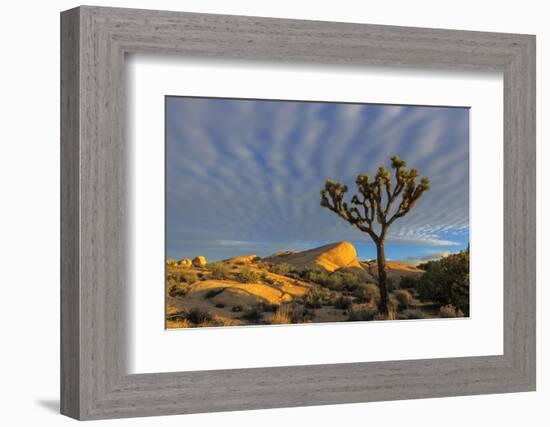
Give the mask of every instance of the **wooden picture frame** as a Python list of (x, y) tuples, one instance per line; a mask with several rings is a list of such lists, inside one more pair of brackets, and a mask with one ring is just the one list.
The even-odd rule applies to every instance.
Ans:
[[(81, 6), (61, 13), (61, 413), (80, 420), (238, 410), (526, 391), (535, 390), (535, 36), (529, 35), (492, 33), (173, 12)], [(126, 339), (125, 310), (126, 260), (125, 189), (126, 183), (124, 111), (124, 58), (127, 53), (154, 53), (209, 57), (253, 59), (348, 65), (372, 65), (425, 67), (452, 70), (485, 70), (502, 72), (504, 81), (504, 320), (503, 355), (435, 359), (127, 375), (125, 348)]]

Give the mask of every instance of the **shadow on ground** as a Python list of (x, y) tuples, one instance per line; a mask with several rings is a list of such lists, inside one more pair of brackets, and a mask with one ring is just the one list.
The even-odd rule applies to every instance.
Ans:
[(59, 413), (60, 409), (60, 403), (58, 399), (39, 399), (35, 401), (38, 405), (47, 410), (51, 412), (58, 413)]

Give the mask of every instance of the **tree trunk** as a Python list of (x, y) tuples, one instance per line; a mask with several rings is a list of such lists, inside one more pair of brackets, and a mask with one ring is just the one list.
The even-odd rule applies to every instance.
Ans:
[(387, 286), (387, 280), (385, 267), (386, 261), (385, 263), (384, 241), (380, 240), (376, 245), (377, 249), (377, 258), (378, 278), (380, 293), (380, 300), (378, 308), (381, 315), (388, 319), (389, 311), (389, 302)]

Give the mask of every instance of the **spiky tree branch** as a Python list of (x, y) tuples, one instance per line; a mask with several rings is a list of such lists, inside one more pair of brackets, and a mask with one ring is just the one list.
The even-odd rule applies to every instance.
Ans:
[[(395, 184), (392, 190), (392, 182), (389, 171), (381, 165), (372, 181), (368, 174), (362, 174), (357, 177), (356, 182), (358, 193), (351, 198), (351, 207), (343, 200), (348, 190), (347, 185), (328, 179), (323, 190), (321, 190), (321, 206), (326, 207), (360, 230), (369, 234), (375, 241), (386, 234), (382, 234), (388, 227), (399, 218), (404, 216), (413, 208), (424, 192), (429, 189), (429, 179), (424, 177), (417, 185), (418, 170), (414, 168), (409, 170), (405, 168), (406, 162), (393, 155), (391, 165), (395, 172)], [(396, 211), (390, 215), (393, 204), (401, 196), (401, 200)], [(381, 232), (377, 234), (374, 227), (376, 218), (381, 227)]]

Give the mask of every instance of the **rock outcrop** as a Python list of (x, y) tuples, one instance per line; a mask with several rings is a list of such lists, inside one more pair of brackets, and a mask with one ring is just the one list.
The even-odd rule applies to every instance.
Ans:
[(198, 267), (204, 267), (207, 263), (207, 261), (205, 257), (203, 256), (196, 256), (192, 261), (193, 266)]
[(362, 266), (357, 258), (357, 254), (354, 246), (349, 242), (344, 241), (327, 245), (317, 248), (301, 252), (284, 254), (278, 254), (263, 259), (266, 261), (274, 263), (286, 263), (301, 270), (308, 268), (322, 268), (330, 273), (340, 269), (358, 269), (363, 270)]
[(179, 266), (187, 268), (191, 267), (192, 265), (193, 264), (191, 259), (187, 258), (182, 258), (178, 263)]

